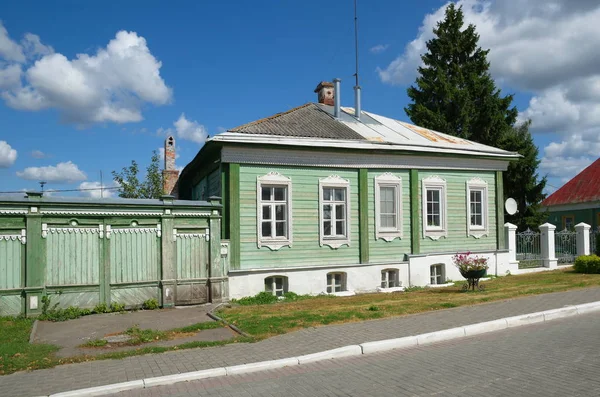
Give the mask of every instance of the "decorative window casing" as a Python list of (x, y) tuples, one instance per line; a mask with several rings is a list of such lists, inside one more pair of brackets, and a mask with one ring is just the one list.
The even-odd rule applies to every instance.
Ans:
[(276, 296), (282, 296), (288, 292), (288, 278), (284, 276), (271, 276), (264, 279), (265, 291), (270, 293)]
[(403, 224), (402, 209), (402, 201), (401, 178), (389, 173), (385, 173), (375, 178), (375, 227), (376, 239), (383, 239), (389, 242), (397, 238), (403, 238), (402, 229)]
[(350, 182), (336, 175), (319, 180), (319, 204), (320, 226), (320, 246), (326, 245), (332, 248), (336, 249), (344, 245), (350, 245)]
[(438, 285), (445, 284), (446, 277), (445, 276), (445, 268), (444, 264), (435, 264), (430, 266), (430, 284), (433, 285)]
[(327, 293), (334, 293), (339, 292), (346, 291), (346, 282), (347, 278), (346, 273), (342, 272), (332, 272), (327, 274)]
[(384, 269), (381, 273), (381, 288), (391, 288), (400, 287), (399, 275), (399, 271), (396, 269)]
[(422, 207), (423, 229), (423, 237), (427, 237), (433, 240), (437, 240), (441, 237), (447, 237), (448, 226), (447, 225), (447, 194), (446, 181), (436, 176), (432, 176), (422, 180)]
[(468, 236), (472, 236), (478, 239), (484, 236), (488, 235), (488, 228), (489, 224), (488, 215), (488, 183), (479, 178), (474, 178), (466, 182), (467, 219), (467, 228)]
[(277, 250), (283, 247), (292, 245), (292, 183), (291, 179), (276, 172), (271, 172), (266, 175), (257, 178), (257, 244), (259, 248), (263, 246), (270, 248), (272, 250)]

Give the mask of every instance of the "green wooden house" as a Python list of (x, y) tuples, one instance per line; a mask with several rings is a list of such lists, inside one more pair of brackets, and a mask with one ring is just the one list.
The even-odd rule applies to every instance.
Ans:
[(559, 189), (545, 199), (542, 203), (543, 208), (548, 211), (548, 216), (549, 222), (555, 225), (561, 230), (565, 229), (572, 230), (576, 224), (583, 222), (589, 225), (595, 230), (600, 228), (600, 157)]
[(335, 94), (340, 85), (324, 82), (317, 86), (318, 103), (311, 103), (231, 129), (208, 140), (191, 163), (186, 166), (179, 179), (179, 198), (204, 201), (212, 196), (222, 196), (223, 212), (221, 237), (230, 242), (229, 298), (248, 296), (265, 290), (279, 295), (289, 291), (312, 294), (326, 293), (349, 294), (366, 291), (393, 291), (409, 285), (444, 285), (448, 279), (461, 279), (450, 258), (456, 253), (470, 251), (489, 258), (490, 273), (502, 273), (509, 260), (505, 244), (502, 173), (517, 154), (440, 133), (365, 111), (340, 106)]

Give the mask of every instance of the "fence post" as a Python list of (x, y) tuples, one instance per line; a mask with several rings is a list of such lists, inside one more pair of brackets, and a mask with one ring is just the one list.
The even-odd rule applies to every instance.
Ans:
[(590, 255), (590, 232), (591, 226), (585, 223), (581, 222), (575, 226), (576, 231), (577, 235), (576, 238), (577, 252), (577, 256), (586, 255)]
[(160, 292), (160, 303), (163, 308), (175, 307), (176, 280), (177, 276), (176, 267), (176, 244), (173, 240), (174, 218), (172, 206), (174, 197), (169, 195), (164, 195), (160, 198), (163, 202), (163, 214), (161, 217), (161, 257)]
[(541, 251), (544, 268), (545, 267), (552, 269), (557, 268), (558, 262), (555, 253), (555, 232), (556, 226), (549, 223), (545, 223), (539, 227), (541, 234)]
[(506, 239), (505, 239), (509, 253), (508, 258), (508, 264), (498, 264), (497, 275), (514, 274), (518, 271), (517, 249), (516, 236), (517, 226), (508, 222), (504, 224), (505, 229)]

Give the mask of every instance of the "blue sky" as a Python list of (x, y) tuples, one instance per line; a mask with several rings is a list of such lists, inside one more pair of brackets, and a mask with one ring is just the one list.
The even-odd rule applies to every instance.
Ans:
[[(315, 100), (313, 90), (319, 81), (342, 77), (342, 104), (351, 106), (354, 66), (353, 1), (266, 1), (176, 2), (168, 3), (155, 1), (99, 2), (63, 1), (2, 3), (0, 14), (0, 191), (37, 189), (40, 177), (48, 180), (47, 189), (71, 189), (97, 187), (102, 170), (105, 184), (109, 184), (110, 172), (128, 165), (133, 158), (145, 166), (154, 150), (162, 147), (166, 131), (176, 135), (180, 166), (184, 166), (198, 151), (205, 136)], [(578, 3), (565, 12), (567, 1), (501, 1), (461, 0), (468, 21), (476, 23), (484, 46), (491, 49), (492, 71), (504, 93), (515, 93), (515, 104), (525, 117), (534, 120), (533, 133), (543, 161), (541, 172), (550, 176), (552, 185), (558, 186), (600, 155), (600, 143), (592, 115), (600, 101), (600, 79), (593, 68), (581, 67), (596, 61), (579, 56), (576, 69), (567, 62), (550, 62), (540, 71), (538, 55), (548, 60), (548, 50), (567, 58), (573, 34), (590, 35), (592, 27), (574, 33), (569, 27), (587, 16), (598, 17), (598, 7)], [(446, 1), (428, 0), (407, 6), (404, 1), (359, 1), (359, 47), (363, 109), (407, 121), (403, 108), (407, 103), (406, 86), (414, 81), (418, 57), (435, 21), (441, 17)], [(557, 48), (544, 44), (544, 37), (523, 40), (535, 28), (536, 33), (548, 29)]]

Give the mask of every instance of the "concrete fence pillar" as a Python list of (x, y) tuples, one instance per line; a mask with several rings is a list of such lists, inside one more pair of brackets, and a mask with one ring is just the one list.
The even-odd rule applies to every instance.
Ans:
[(590, 255), (590, 232), (591, 226), (585, 223), (581, 222), (575, 226), (576, 234), (577, 256), (586, 255)]
[(497, 266), (497, 275), (514, 274), (518, 273), (518, 266), (517, 253), (516, 236), (517, 226), (513, 224), (509, 223), (504, 223), (505, 231), (505, 240), (507, 245), (508, 251), (508, 263), (503, 263), (502, 261), (498, 261)]
[(545, 223), (539, 227), (541, 234), (541, 251), (543, 262), (544, 267), (552, 269), (557, 268), (558, 262), (555, 253), (555, 234), (556, 226), (549, 223)]

